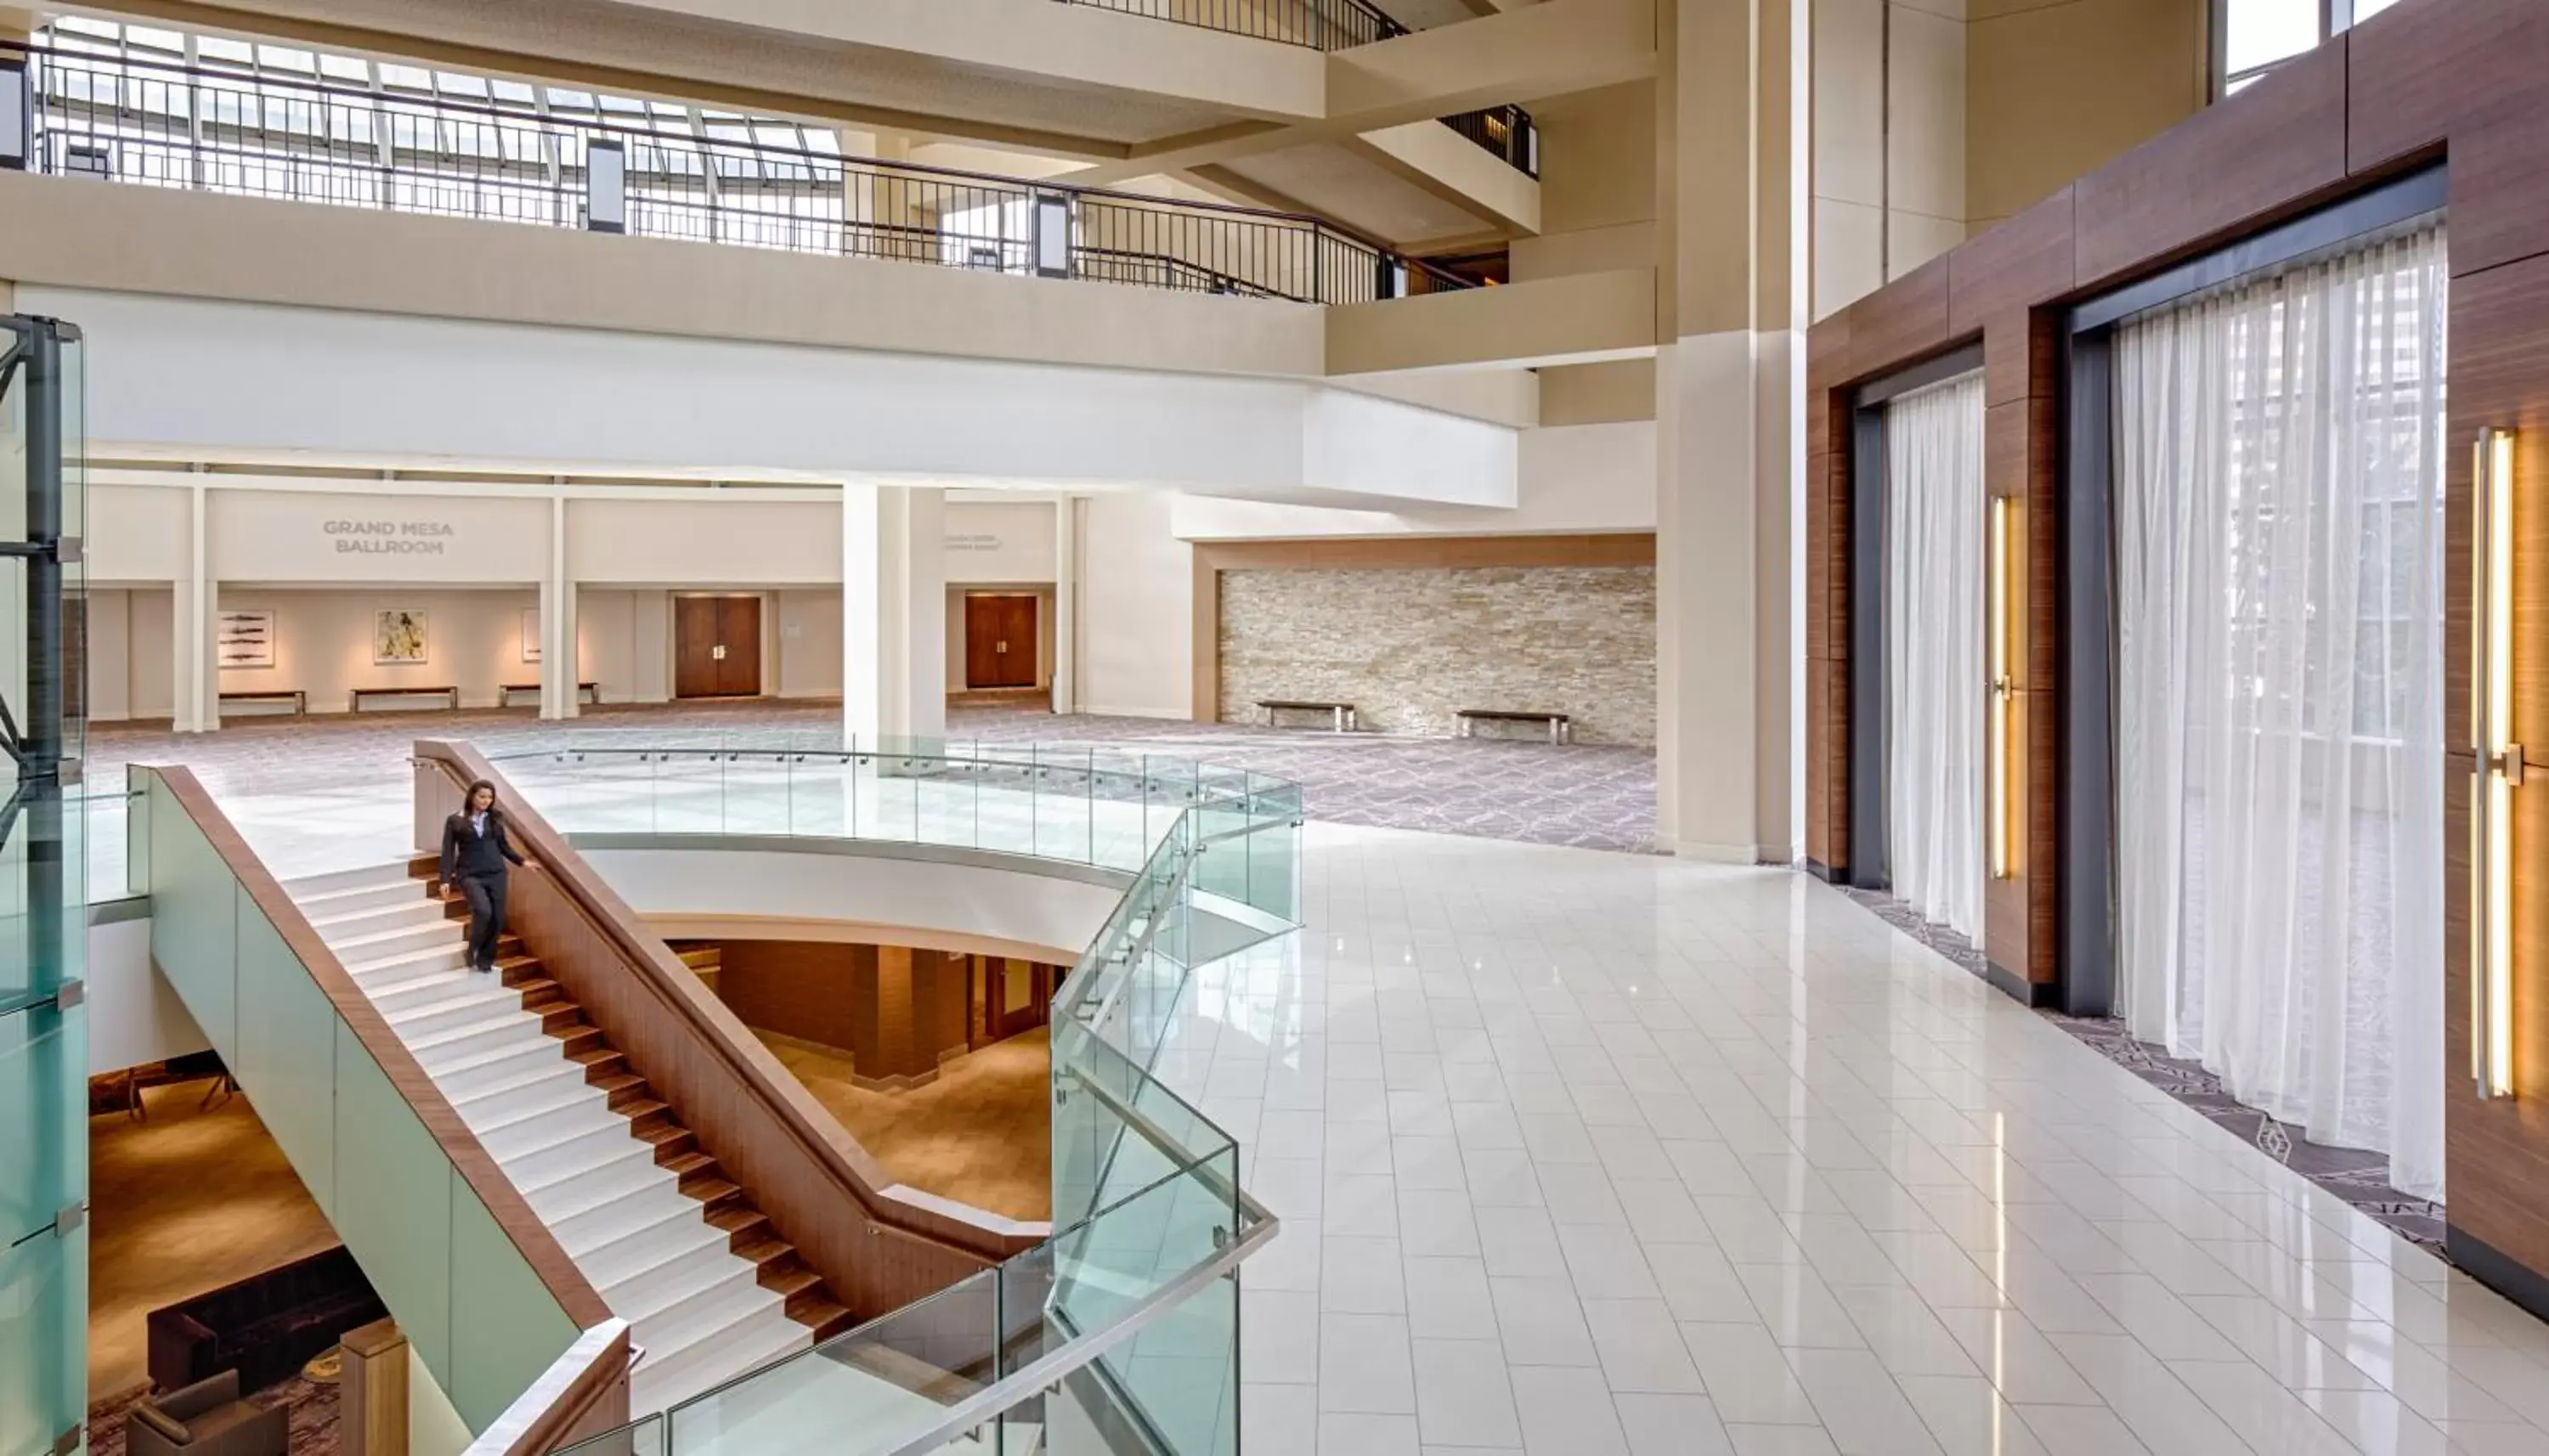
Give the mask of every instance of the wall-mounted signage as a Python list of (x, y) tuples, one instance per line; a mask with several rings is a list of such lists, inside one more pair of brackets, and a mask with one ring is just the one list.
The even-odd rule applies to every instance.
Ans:
[(332, 518), (326, 521), (323, 528), (337, 554), (441, 556), (456, 533), (448, 522), (428, 519), (372, 518)]

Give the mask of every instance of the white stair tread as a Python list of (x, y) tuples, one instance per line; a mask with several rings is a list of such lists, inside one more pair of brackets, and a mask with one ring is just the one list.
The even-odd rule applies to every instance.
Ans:
[(617, 1117), (621, 1116), (609, 1108), (607, 1095), (570, 1070), (574, 1065), (561, 1059), (550, 1075), (534, 1081), (527, 1081), (488, 1096), (475, 1096), (453, 1102), (465, 1122), (480, 1136), (514, 1127), (546, 1115), (584, 1106)]
[(543, 1169), (547, 1181), (526, 1182), (527, 1170), (514, 1170), (508, 1175), (534, 1209), (553, 1229), (582, 1228), (588, 1220), (597, 1225), (608, 1224), (612, 1211), (639, 1198), (651, 1198), (658, 1188), (697, 1205), (679, 1192), (677, 1177), (654, 1160), (653, 1146), (633, 1138), (625, 1151), (612, 1151), (572, 1168)]
[(707, 1226), (705, 1204), (679, 1192), (676, 1182), (667, 1175), (658, 1185), (646, 1186), (576, 1216), (549, 1222), (561, 1246), (580, 1261), (588, 1254), (600, 1254), (625, 1241), (642, 1237), (654, 1229), (687, 1222)]
[(447, 922), (449, 918), (442, 903), (419, 893), (392, 896), (392, 886), (379, 889), (357, 891), (321, 901), (301, 902), (305, 916), (325, 938), (339, 934), (358, 933), (362, 927), (387, 928), (395, 924)]
[(474, 1081), (457, 1081), (448, 1067), (435, 1078), (464, 1119), (471, 1119), (473, 1107), (490, 1106), (553, 1083), (566, 1083), (583, 1089), (592, 1087), (582, 1066), (561, 1056), (535, 1056), (525, 1053), (509, 1066), (502, 1058), (489, 1064), (496, 1070)]
[(811, 1343), (809, 1330), (787, 1318), (780, 1296), (754, 1285), (749, 1293), (757, 1298), (738, 1298), (670, 1332), (631, 1333), (648, 1353), (632, 1374), (631, 1414), (663, 1410)]
[(481, 1021), (435, 1031), (428, 1035), (402, 1039), (429, 1073), (437, 1073), (445, 1059), (475, 1055), (508, 1044), (520, 1045), (550, 1041), (537, 1016), (519, 1010), (491, 1013)]
[(344, 891), (384, 885), (401, 881), (415, 882), (406, 858), (302, 876), (284, 882), (282, 887), (298, 903)]
[(558, 1162), (584, 1166), (619, 1151), (621, 1143), (637, 1140), (627, 1119), (606, 1108), (596, 1115), (579, 1108), (541, 1115), (500, 1132), (478, 1134), (480, 1140), (519, 1187), (523, 1177)]
[(466, 942), (465, 932), (456, 932), (448, 944), (425, 949), (409, 950), (378, 957), (346, 962), (347, 971), (369, 991), (373, 986), (398, 979), (402, 971), (421, 972), (465, 963)]
[(780, 1298), (758, 1284), (757, 1270), (728, 1252), (692, 1253), (598, 1291), (614, 1314), (627, 1320), (649, 1346), (677, 1347), (704, 1321), (728, 1320), (722, 1311), (739, 1307), (737, 1300), (744, 1295), (775, 1302)]
[(686, 1210), (671, 1210), (667, 1217), (633, 1234), (594, 1248), (569, 1251), (572, 1258), (598, 1288), (611, 1288), (644, 1271), (709, 1250), (728, 1256), (718, 1262), (742, 1265), (744, 1261), (730, 1256), (727, 1233), (705, 1221), (702, 1204), (685, 1198)]

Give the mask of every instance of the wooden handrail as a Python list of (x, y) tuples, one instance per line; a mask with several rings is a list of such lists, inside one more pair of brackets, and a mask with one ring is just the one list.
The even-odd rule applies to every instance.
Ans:
[(464, 785), (482, 778), (496, 785), (518, 848), (543, 872), (516, 877), (509, 907), (509, 927), (698, 1138), (701, 1148), (723, 1165), (842, 1304), (863, 1320), (888, 1313), (1036, 1244), (1035, 1236), (988, 1228), (897, 1195), (892, 1177), (676, 956), (485, 757), (467, 744), (422, 739), (415, 744), (419, 834), (458, 806)]
[(571, 1321), (584, 1330), (613, 1319), (608, 1306), (475, 1136), (328, 945), (188, 768), (172, 766), (140, 766), (156, 774), (307, 971), (334, 1011), (413, 1111)]

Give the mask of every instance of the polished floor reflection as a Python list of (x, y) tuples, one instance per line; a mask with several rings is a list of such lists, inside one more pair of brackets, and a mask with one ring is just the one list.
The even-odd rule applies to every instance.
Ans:
[(1163, 1069), (1244, 1144), (1250, 1187), (1285, 1220), (1281, 1236), (1243, 1270), (1248, 1449), (1287, 1456), (1522, 1451), (1540, 1455), (2268, 1456), (2532, 1456), (2549, 1448), (2549, 1329), (1831, 891), (1799, 874), (1315, 823), (1307, 857), (1308, 930), (1207, 970)]

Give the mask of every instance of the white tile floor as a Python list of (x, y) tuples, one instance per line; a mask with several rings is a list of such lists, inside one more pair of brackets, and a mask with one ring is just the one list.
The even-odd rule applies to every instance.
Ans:
[(1811, 880), (1786, 872), (1317, 824), (1309, 830), (1306, 930), (1205, 971), (1162, 1067), (1244, 1144), (1250, 1187), (1284, 1218), (1283, 1233), (1244, 1270), (1245, 1431), (1252, 1456), (2549, 1456), (2549, 1330)]

